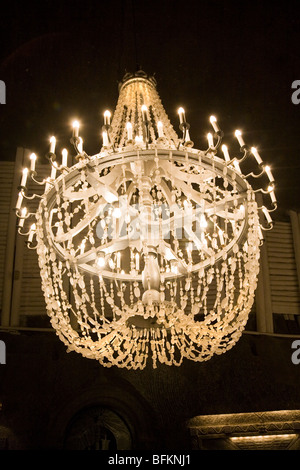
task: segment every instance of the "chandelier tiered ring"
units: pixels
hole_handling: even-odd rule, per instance
[[[161,103],[154,79],[141,72],[126,76],[120,87],[119,99],[112,120],[109,112],[105,112],[102,133],[103,144],[100,152],[91,157],[85,153],[77,121],[73,128],[74,164],[68,168],[69,153],[63,149],[61,165],[56,154],[56,141],[52,138],[48,158],[52,167],[51,177],[41,182],[37,180],[35,167],[36,155],[32,154],[30,167],[26,172],[39,184],[45,184],[45,192],[39,198],[38,209],[33,216],[22,205],[24,201],[35,197],[27,195],[26,184],[21,184],[16,210],[19,220],[19,232],[28,234],[28,246],[37,250],[45,299],[52,326],[70,351],[75,351],[108,367],[113,365],[130,369],[142,369],[148,364],[181,365],[183,360],[204,361],[229,350],[239,339],[246,326],[253,303],[259,270],[260,245],[263,241],[263,231],[272,228],[271,212],[276,209],[273,176],[269,167],[264,165],[258,151],[245,145],[241,132],[237,131],[238,157],[231,158],[227,146],[222,144],[223,135],[214,116],[210,117],[213,132],[208,134],[208,148],[202,151],[194,149],[184,110],[179,108],[179,122],[182,138],[175,132]],[[249,161],[256,171],[246,174],[241,170]],[[36,218],[28,233],[23,227],[30,217]],[[257,181],[262,181],[263,188],[257,188]]]

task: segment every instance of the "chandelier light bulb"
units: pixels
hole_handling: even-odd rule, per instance
[[[219,126],[218,126],[216,117],[214,116],[210,116],[210,121],[215,132],[218,133],[220,130]]]
[[[16,205],[16,209],[19,210],[21,207],[23,199],[23,194],[24,193],[20,192],[18,193],[18,197]]]
[[[204,215],[202,214],[200,217],[200,227],[203,229],[207,228],[208,224],[206,219]]]
[[[21,211],[21,216],[19,220],[18,226],[19,228],[23,228],[25,220],[27,213],[27,209],[25,206]]]
[[[28,242],[31,243],[33,239],[34,234],[36,230],[36,224],[32,224],[30,230],[28,237]]]
[[[271,183],[274,182],[274,178],[270,168],[271,167],[267,165],[267,166],[264,167],[264,170],[268,177]]]
[[[136,253],[135,256],[136,270],[139,271],[140,269],[140,257],[139,253]]]
[[[182,124],[186,122],[185,114],[185,110],[181,107],[178,109],[179,121],[180,119],[180,124]]]
[[[272,219],[267,208],[264,205],[262,209],[262,210],[266,218],[268,223],[270,224],[272,223]]]
[[[86,241],[87,240],[83,239],[80,246],[80,252],[81,256],[83,254],[85,250]]]
[[[210,133],[208,133],[207,136],[208,144],[209,148],[213,148],[214,146],[213,135]]]
[[[238,141],[241,148],[245,146],[245,143],[242,136],[242,132],[240,130],[236,130],[235,133],[235,135]]]
[[[230,157],[228,150],[228,148],[225,144],[223,145],[222,146],[222,151],[226,162],[229,162],[231,160]]]
[[[103,253],[99,253],[97,260],[97,266],[101,268],[103,268],[105,265],[105,254]]]
[[[81,154],[83,151],[83,140],[80,136],[79,138],[78,149]]]
[[[264,162],[263,161],[260,156],[256,148],[254,147],[252,147],[251,150],[251,152],[254,156],[258,164],[260,165]]]
[[[28,170],[27,168],[24,168],[22,172],[21,187],[25,188],[27,182]]]
[[[218,232],[218,233],[221,245],[224,245],[225,241],[224,240],[224,233],[220,228]]]
[[[138,135],[136,135],[135,140],[136,143],[139,144],[143,143],[143,137]]]
[[[56,139],[53,135],[50,139],[50,153],[53,154],[55,153],[56,141]]]
[[[148,109],[146,105],[142,105],[141,109],[142,113],[142,118],[145,123],[147,121],[147,117]]]
[[[30,156],[30,170],[31,172],[35,172],[35,168],[36,162],[37,157],[35,153],[32,153]]]
[[[109,126],[111,122],[111,112],[108,110],[107,109],[104,113],[104,125]]]
[[[158,132],[158,136],[159,138],[163,138],[164,136],[163,129],[163,125],[162,121],[158,121],[157,126]]]
[[[132,141],[133,137],[132,129],[132,125],[131,122],[127,122],[126,126],[127,132],[127,139],[130,141]]]
[[[105,130],[102,134],[103,143],[103,147],[108,147],[109,145],[108,139],[108,135],[106,131]]]
[[[114,208],[114,209],[112,213],[113,217],[118,219],[119,218],[121,217],[122,213],[120,208],[118,207]]]
[[[56,178],[57,164],[58,163],[54,162],[52,164],[51,170],[51,174],[50,178],[51,180],[55,180]]]
[[[272,203],[276,204],[274,203],[276,203],[276,198],[274,190],[274,187],[273,186],[269,186],[268,189],[268,191],[270,195]]]
[[[121,269],[121,253],[119,252],[117,252],[116,259],[116,265],[117,269]]]
[[[235,168],[238,173],[242,173],[241,172],[240,166],[237,160],[235,160],[234,159],[233,164]]]
[[[72,125],[73,127],[73,137],[75,137],[75,138],[79,136],[79,128],[80,126],[78,121],[76,120],[74,120]]]
[[[67,167],[68,163],[68,153],[67,149],[64,148],[62,151],[62,165],[63,167]]]

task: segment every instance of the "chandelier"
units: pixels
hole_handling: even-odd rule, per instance
[[[206,361],[231,349],[241,337],[253,304],[259,270],[260,247],[263,242],[263,231],[273,228],[271,212],[277,209],[273,177],[270,167],[264,164],[256,148],[245,145],[241,131],[236,131],[232,142],[237,156],[231,157],[216,118],[210,117],[211,132],[207,135],[208,142],[205,150],[194,149],[184,109],[178,108],[180,134],[175,133],[162,104],[153,79],[141,71],[134,74],[127,74],[119,87],[119,97],[113,117],[108,110],[104,114],[101,151],[92,156],[85,153],[79,122],[75,120],[70,141],[74,150],[71,155],[67,149],[60,150],[61,157],[57,158],[57,141],[52,136],[47,156],[51,169],[50,177],[39,179],[36,170],[37,156],[32,152],[27,168],[23,169],[16,207],[19,233],[26,235],[28,248],[37,250],[45,303],[52,326],[69,351],[75,351],[108,367],[113,365],[130,369],[142,369],[150,362],[155,369],[158,363],[180,366],[184,360]],[[41,191],[28,191],[28,176]],[[35,212],[26,207],[26,199],[30,205],[37,201]]]

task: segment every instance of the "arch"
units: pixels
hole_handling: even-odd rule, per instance
[[[47,448],[56,449],[63,449],[66,444],[66,439],[72,430],[72,427],[80,417],[89,419],[89,414],[99,411],[105,414],[104,418],[100,424],[114,435],[116,442],[120,446],[119,436],[116,427],[122,423],[123,437],[127,428],[127,444],[130,442],[131,449],[151,450],[157,446],[156,441],[156,424],[155,413],[149,404],[134,388],[131,384],[124,380],[118,380],[118,383],[108,383],[104,378],[101,382],[90,387],[74,390],[71,396],[66,397],[55,410],[50,421],[46,438]]]

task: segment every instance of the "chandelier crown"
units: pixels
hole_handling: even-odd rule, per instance
[[[119,88],[119,97],[114,114],[107,110],[103,117],[101,151],[92,156],[85,152],[79,121],[74,121],[72,138],[74,165],[69,166],[70,157],[67,149],[61,149],[61,164],[57,155],[58,142],[52,136],[48,156],[51,168],[51,176],[41,181],[37,178],[36,165],[38,158],[36,154],[31,155],[29,168],[23,169],[16,209],[19,233],[27,236],[28,248],[37,250],[45,299],[52,326],[69,350],[99,361],[102,365],[143,369],[150,360],[155,368],[158,362],[168,365],[181,365],[183,360],[206,361],[214,355],[226,352],[237,342],[245,328],[253,304],[259,269],[260,246],[263,242],[263,231],[272,229],[273,224],[271,214],[277,207],[274,179],[269,165],[265,165],[256,147],[247,147],[240,130],[235,131],[238,147],[237,156],[231,157],[228,145],[222,144],[223,134],[214,115],[210,117],[211,132],[207,134],[208,146],[205,150],[194,149],[189,132],[190,128],[183,107],[178,109],[180,137],[175,132],[161,103],[154,79],[140,71],[133,75],[127,74]],[[45,191],[41,194],[28,195],[27,180],[29,176]],[[27,210],[23,203],[37,198],[40,202],[36,213]],[[252,173],[245,172],[249,162],[255,167]],[[33,222],[27,232],[25,225]]]
[[[146,143],[150,145],[159,141],[161,145],[170,146],[174,148],[178,146],[179,140],[178,136],[170,122],[165,110],[162,104],[156,88],[157,84],[154,77],[148,76],[144,71],[139,71],[134,74],[127,73],[119,86],[119,97],[111,125],[110,133],[112,145],[116,148],[122,148],[133,142],[136,143]]]

